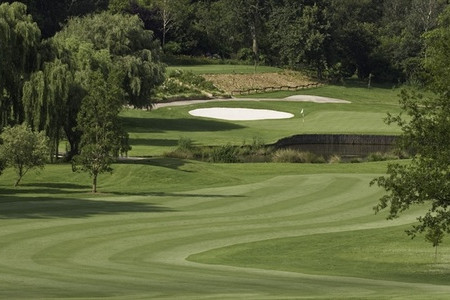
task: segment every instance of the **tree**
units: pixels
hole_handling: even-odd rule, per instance
[[[61,139],[61,131],[68,118],[67,108],[71,89],[73,84],[73,76],[68,65],[63,63],[58,58],[55,61],[44,64],[44,70],[36,72],[31,76],[30,80],[25,83],[23,89],[23,99],[26,121],[34,128],[45,131],[50,139],[50,158],[53,162],[53,157],[58,157],[58,153],[59,143]]]
[[[236,14],[233,5],[237,1],[228,1],[220,0],[215,2],[209,3],[198,2],[195,7],[197,21],[195,25],[198,31],[201,32],[201,37],[199,43],[200,51],[205,54],[218,54],[222,57],[229,57],[243,47],[245,38],[245,29],[240,15]]]
[[[44,130],[50,138],[52,143],[52,152],[57,152],[61,135],[62,127],[70,145],[67,155],[68,160],[80,152],[80,144],[82,133],[77,125],[77,118],[84,99],[96,87],[88,84],[92,72],[100,72],[107,77],[112,69],[122,73],[118,87],[127,95],[126,100],[121,104],[129,104],[138,107],[149,107],[151,103],[151,97],[156,87],[164,81],[164,66],[160,61],[160,46],[156,44],[151,32],[143,29],[143,23],[135,16],[105,12],[100,14],[79,18],[74,18],[46,44],[49,49],[49,60],[43,64],[42,70],[34,73],[29,81],[25,83],[23,91],[23,102],[26,108],[25,113],[26,119],[35,129]]]
[[[98,66],[94,63],[88,63],[90,58],[85,52],[85,48],[92,47],[92,51],[98,53],[98,57],[105,62],[107,57],[111,57],[111,62],[122,69],[125,75],[120,85],[127,93],[128,104],[142,108],[151,105],[150,95],[154,92],[155,88],[164,82],[165,75],[165,67],[160,61],[161,49],[152,32],[144,29],[142,21],[138,17],[124,14],[112,14],[108,12],[102,13],[81,18],[74,18],[70,20],[65,28],[55,36],[54,41],[58,55],[66,55],[66,62],[72,69],[78,70],[85,67],[87,63],[94,71]],[[79,62],[81,55],[87,59]]]
[[[78,117],[78,129],[83,133],[81,141],[81,149],[80,154],[75,157],[73,161],[75,170],[88,172],[92,179],[92,192],[97,193],[97,185],[98,175],[107,172],[112,172],[111,164],[119,155],[123,147],[123,141],[124,133],[120,124],[118,115],[121,109],[122,105],[123,92],[120,88],[120,73],[116,72],[111,73],[106,77],[99,72],[94,72],[90,74],[89,83],[92,87],[83,101]]]
[[[398,124],[402,128],[401,144],[402,148],[413,152],[414,156],[409,164],[401,164],[397,163],[389,164],[386,176],[375,179],[372,183],[384,188],[388,193],[381,198],[379,203],[375,208],[376,212],[389,207],[389,219],[394,218],[415,204],[428,203],[429,207],[428,211],[422,216],[418,218],[419,223],[406,232],[413,237],[420,233],[426,232],[427,239],[436,247],[441,243],[443,234],[450,233],[450,88],[448,76],[448,68],[450,61],[448,54],[450,47],[450,8],[446,8],[440,19],[438,28],[426,35],[427,53],[424,65],[429,74],[428,86],[435,92],[436,97],[427,97],[414,93],[402,92],[401,108],[409,117],[397,116],[388,116],[388,121]]]
[[[0,157],[4,158],[6,165],[15,168],[17,175],[17,179],[14,186],[18,186],[24,175],[30,170],[37,168],[43,168],[45,164],[48,153],[48,145],[47,147],[48,140],[44,132],[33,132],[30,127],[24,124],[20,125],[17,125],[13,127],[5,127],[1,135],[0,136],[4,143],[0,147]]]
[[[170,32],[175,31],[183,24],[185,19],[189,17],[190,11],[192,7],[189,0],[138,0],[137,3],[141,6],[146,8],[157,12],[156,18],[159,23],[159,27],[158,29],[161,33],[161,39],[162,47],[166,46],[167,37]]]
[[[21,100],[21,96],[23,82],[28,79],[30,73],[37,68],[38,62],[38,49],[40,44],[41,34],[37,24],[33,20],[31,16],[27,14],[27,8],[23,3],[15,2],[11,4],[6,3],[0,4],[0,129],[8,124],[21,123],[23,120],[23,108]]]
[[[285,5],[278,6],[274,9],[269,22],[270,34],[272,42],[272,47],[275,52],[279,54],[280,62],[294,68],[305,66],[315,69],[320,78],[327,62],[326,55],[326,45],[330,36],[329,29],[330,27],[327,15],[326,9],[320,7],[316,4],[308,5],[294,1],[286,1]]]
[[[1,175],[3,171],[6,167],[6,163],[4,158],[2,157],[0,157],[0,175]]]
[[[110,11],[113,13],[122,13],[130,10],[131,6],[130,0],[109,0],[108,9]]]
[[[390,65],[390,69],[386,70],[384,77],[389,78],[394,81],[403,80],[407,80],[413,83],[422,83],[423,79],[422,76],[423,70],[421,61],[424,56],[426,47],[425,42],[424,35],[437,26],[438,15],[442,13],[446,6],[448,6],[448,1],[444,0],[393,0],[391,1],[385,1],[383,5],[383,16],[379,23],[380,32],[379,33],[381,43],[377,50],[380,56]]]

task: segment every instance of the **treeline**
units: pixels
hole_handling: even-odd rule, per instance
[[[422,74],[421,61],[424,55],[424,34],[436,27],[438,17],[448,4],[448,0],[261,0],[64,0],[23,0],[41,29],[44,38],[50,37],[60,30],[70,17],[103,11],[122,12],[138,15],[144,24],[144,28],[153,32],[163,48],[167,59],[172,55],[206,56],[218,58],[231,58],[258,64],[262,63],[279,66],[312,70],[318,77],[331,80],[338,80],[355,74],[361,78],[371,77],[375,80],[397,82],[411,81],[420,83]]]

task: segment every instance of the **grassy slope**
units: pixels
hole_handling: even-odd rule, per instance
[[[385,163],[322,165],[268,164],[206,164],[197,162],[155,158],[147,162],[116,165],[114,175],[103,175],[100,180],[102,194],[89,194],[89,180],[82,174],[71,175],[69,165],[51,165],[38,175],[30,174],[19,189],[10,188],[13,175],[10,169],[0,178],[0,278],[0,298],[50,298],[117,297],[121,299],[158,298],[276,299],[294,297],[329,298],[358,298],[389,299],[393,297],[447,297],[450,287],[444,285],[448,280],[448,263],[432,265],[433,249],[422,240],[411,241],[396,227],[411,223],[418,211],[411,211],[398,220],[387,222],[382,215],[374,215],[371,208],[381,194],[380,190],[368,187],[368,181],[385,168]],[[219,265],[200,264],[186,261],[186,257]],[[445,254],[450,248],[445,244],[440,251]],[[448,256],[440,256],[441,262],[448,262]],[[206,251],[206,256],[191,256]],[[219,253],[207,251],[220,248]],[[360,277],[365,279],[345,277],[340,275]]]

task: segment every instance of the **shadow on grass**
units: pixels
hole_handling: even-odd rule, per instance
[[[13,195],[18,193],[23,195],[36,194],[47,194],[51,195],[56,194],[78,194],[84,192],[88,192],[91,190],[91,186],[87,185],[82,185],[66,183],[24,183],[14,188],[0,188],[0,195]],[[0,203],[4,200],[0,199]]]
[[[129,132],[140,133],[154,133],[170,131],[191,132],[202,132],[235,130],[244,128],[243,126],[227,122],[218,121],[214,120],[192,119],[187,118],[177,119],[149,118],[144,118],[122,117],[122,120],[125,127]]]
[[[45,197],[23,197],[9,196],[0,200],[0,219],[34,219],[57,218],[85,218],[97,215],[129,213],[158,213],[175,211],[169,208],[148,203],[100,200],[87,199],[65,198],[61,199]]]
[[[363,80],[356,78],[347,78],[341,83],[336,83],[332,85],[347,87],[350,88],[368,88],[368,82],[367,80]],[[372,81],[371,84],[371,88],[390,89],[392,89],[393,85],[392,83],[388,83],[382,82]]]
[[[158,157],[152,158],[137,158],[132,157],[128,158],[120,158],[118,162],[118,163],[123,164],[147,165],[151,166],[167,168],[177,170],[184,172],[191,172],[193,171],[184,170],[180,170],[180,166],[181,167],[189,163],[189,161],[181,159],[173,158],[162,158]]]
[[[130,138],[128,143],[132,146],[136,145],[149,146],[161,146],[174,147],[178,145],[178,140],[170,139],[153,139],[135,138]]]

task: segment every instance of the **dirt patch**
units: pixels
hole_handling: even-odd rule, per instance
[[[216,87],[228,93],[237,90],[243,90],[257,88],[279,87],[284,86],[294,87],[313,83],[317,83],[308,77],[296,72],[287,72],[273,73],[240,74],[220,74],[202,75],[207,80],[213,82]]]

